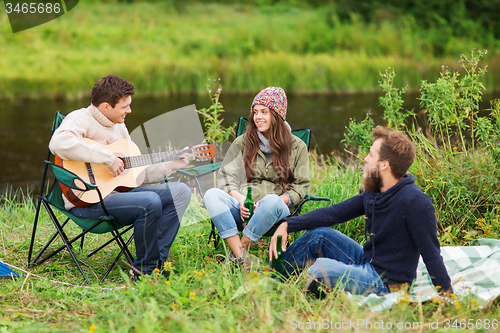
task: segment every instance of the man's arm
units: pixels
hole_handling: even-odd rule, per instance
[[[286,243],[288,234],[292,232],[303,230],[307,230],[325,226],[328,227],[348,221],[364,214],[363,195],[356,195],[356,196],[334,205],[324,208],[320,208],[299,216],[293,217],[288,217],[277,229],[271,239],[269,250],[270,261],[274,255],[277,259],[277,238],[280,234],[282,237],[282,250],[286,252]]]
[[[194,158],[193,154],[183,153],[179,159],[173,161],[150,165],[146,170],[144,182],[149,183],[155,182],[160,179],[168,177],[173,173],[180,169],[186,168],[189,164]],[[184,149],[189,148],[185,147]]]
[[[363,195],[356,195],[346,200],[331,206],[317,209],[314,210],[302,215],[286,218],[288,225],[288,233],[304,230],[314,229],[320,227],[329,227],[348,221],[364,214],[365,212],[363,204]]]
[[[103,164],[109,167],[115,163],[116,157],[114,154],[96,145],[89,145],[82,140],[82,139],[87,137],[87,128],[74,114],[70,113],[63,121],[59,127],[54,133],[49,144],[49,148],[53,154],[57,155],[64,160],[74,160],[99,164]]]
[[[423,194],[415,197],[411,203],[410,207],[412,211],[418,212],[418,214],[410,214],[407,221],[410,234],[413,240],[417,246],[425,264],[434,286],[439,287],[443,291],[448,292],[452,291],[450,278],[445,267],[440,251],[440,244],[437,235],[437,226],[434,207],[430,199]]]

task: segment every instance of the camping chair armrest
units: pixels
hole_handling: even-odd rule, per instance
[[[196,170],[191,170],[194,168],[188,168],[184,169],[180,169],[175,172],[177,172],[183,175],[190,177],[198,177],[200,175],[198,171]],[[191,172],[192,171],[194,172]]]
[[[49,165],[53,172],[55,177],[59,183],[72,189],[83,191],[95,190],[98,194],[99,200],[106,215],[109,216],[109,214],[104,204],[102,194],[97,185],[91,184],[86,182],[77,175],[61,166],[53,163],[49,161],[44,161],[44,163]]]
[[[46,160],[44,163],[50,166],[58,182],[72,189],[79,190],[79,191],[98,190],[97,186],[86,182],[77,175],[61,166]],[[78,186],[75,182],[77,179],[83,187]]]
[[[181,174],[192,178],[196,178],[219,170],[221,165],[222,165],[222,162],[216,162],[218,163],[213,163],[190,168],[180,169],[175,172],[177,172]]]
[[[293,213],[292,216],[296,216],[300,214],[304,204],[307,202],[312,201],[324,201],[331,202],[331,199],[329,198],[316,196],[307,194],[303,200],[302,200]]]
[[[142,185],[146,185],[146,186],[150,185],[159,184],[167,183],[175,178],[176,177],[168,177],[164,178],[161,178],[155,181],[142,183]]]
[[[180,169],[175,172],[177,172],[187,177],[194,180],[198,189],[199,193],[203,196],[202,194],[202,190],[201,185],[199,179],[199,177],[215,172],[220,169],[222,162],[216,162],[218,163],[213,163],[190,168]]]

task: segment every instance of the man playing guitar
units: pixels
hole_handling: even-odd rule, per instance
[[[108,145],[120,139],[130,139],[129,133],[124,123],[126,115],[131,112],[130,106],[134,92],[134,85],[117,76],[109,75],[100,79],[91,90],[91,105],[68,114],[53,135],[49,144],[50,151],[63,160],[72,160],[102,165],[106,166],[115,178],[127,172],[122,158],[100,146]],[[141,272],[148,275],[156,268],[161,268],[162,263],[166,261],[171,246],[177,234],[184,213],[190,201],[191,190],[184,183],[169,183],[158,185],[135,188],[127,192],[113,192],[104,198],[105,207],[118,223],[125,225],[134,225],[134,238],[136,249],[136,256],[134,267]],[[176,160],[152,165],[146,168],[144,173],[145,183],[167,177],[178,169],[185,168],[193,158],[192,154],[184,153]],[[76,216],[84,218],[96,218],[105,214],[99,202],[86,207],[78,207],[63,196],[66,209]],[[91,145],[84,139],[90,139],[101,145]]]

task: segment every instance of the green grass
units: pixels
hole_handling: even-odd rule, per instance
[[[75,252],[92,282],[90,287],[73,287],[50,282],[50,279],[83,286],[83,280],[67,252],[59,255],[41,266],[28,270],[26,262],[35,208],[31,200],[24,195],[12,192],[3,196],[0,208],[0,251],[2,260],[39,276],[43,279],[24,275],[14,280],[0,279],[0,332],[214,332],[289,332],[299,322],[320,322],[325,319],[343,323],[360,319],[376,323],[392,321],[406,323],[423,322],[425,329],[429,320],[442,322],[446,319],[498,319],[500,312],[495,302],[480,310],[468,299],[460,300],[460,308],[448,304],[427,302],[423,304],[401,302],[388,312],[377,313],[361,307],[347,298],[347,294],[340,290],[332,293],[322,301],[304,292],[305,279],[302,275],[286,283],[279,283],[270,278],[266,269],[268,240],[253,247],[252,252],[260,257],[263,263],[260,272],[245,272],[217,262],[218,258],[225,255],[224,247],[215,248],[206,245],[210,225],[206,220],[199,222],[206,214],[195,199],[191,202],[169,257],[171,269],[169,278],[146,279],[134,285],[128,281],[128,267],[121,263],[101,285],[96,280],[105,270],[118,250],[112,247],[89,259],[84,255],[103,241],[106,236],[94,235],[87,237],[84,250]],[[335,203],[358,193],[360,172],[354,168],[346,168],[331,160],[325,164],[313,152],[312,157],[312,194],[330,197]],[[39,225],[36,248],[40,248],[43,239],[51,234],[53,229],[45,213]],[[363,239],[357,223],[345,223],[345,232],[352,237]],[[416,328],[402,331],[418,331]],[[370,331],[363,327],[359,331]]]
[[[328,7],[256,6],[191,3],[185,6],[159,2],[125,4],[121,3],[103,4],[81,1],[76,8],[60,18],[32,29],[12,34],[6,14],[0,12],[0,98],[31,97],[72,97],[86,95],[97,79],[111,73],[119,75],[134,83],[139,94],[168,95],[178,93],[204,93],[207,78],[221,77],[225,93],[242,93],[258,91],[268,85],[281,85],[287,92],[304,93],[317,93],[347,91],[372,91],[378,89],[379,71],[388,67],[397,69],[396,85],[402,86],[408,82],[411,88],[416,89],[422,79],[434,79],[442,64],[457,68],[456,57],[474,47],[489,49],[490,71],[495,73],[500,59],[500,45],[497,40],[485,36],[478,41],[475,35],[458,37],[450,36],[436,28],[425,30],[409,17],[390,18],[379,23],[364,23],[354,14],[350,21],[340,21],[334,10]],[[485,85],[489,88],[499,87],[499,81],[490,75]],[[436,45],[443,49],[441,56],[434,56]]]

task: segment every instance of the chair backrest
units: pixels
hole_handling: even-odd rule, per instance
[[[302,129],[292,130],[292,134],[293,134],[302,140],[306,145],[309,151],[312,132],[313,131],[309,128],[306,128]],[[236,132],[236,137],[238,137],[243,134],[244,134],[248,125],[248,119],[244,117],[239,117]]]
[[[59,127],[66,115],[60,112],[61,111],[56,111],[53,122],[52,129],[52,133]]]
[[[52,138],[52,136],[56,129],[58,128],[65,117],[65,114],[61,113],[60,111],[56,111],[54,117],[52,125],[51,134],[50,138]],[[47,176],[48,168],[48,164],[45,164],[43,173],[42,178],[42,182],[39,196],[42,197],[46,188],[46,184],[45,184]],[[46,161],[50,161],[52,155],[51,152],[49,148],[47,148],[47,152]]]
[[[237,126],[236,131],[236,137],[238,137],[245,133],[248,123],[248,119],[244,117],[239,117]]]

